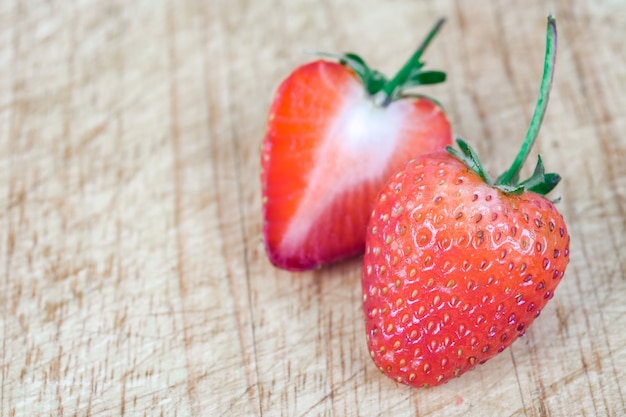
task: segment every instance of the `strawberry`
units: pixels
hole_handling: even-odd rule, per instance
[[[452,142],[450,124],[440,106],[431,99],[409,94],[405,90],[418,85],[431,84],[445,81],[445,74],[438,71],[424,71],[421,55],[444,21],[439,21],[421,46],[395,77],[389,80],[378,71],[370,69],[360,57],[350,53],[342,56],[324,55],[338,58],[339,62],[320,60],[303,65],[290,74],[279,87],[270,110],[262,150],[263,233],[267,255],[274,265],[291,270],[305,270],[362,253],[365,245],[365,232],[375,197],[389,177],[415,155],[443,149]]]
[[[546,58],[539,101],[523,146],[510,169],[494,180],[485,171],[471,148],[461,140],[457,140],[461,152],[452,148],[413,159],[387,183],[378,196],[369,224],[362,273],[363,308],[365,313],[367,341],[371,356],[381,371],[396,381],[413,386],[431,386],[443,383],[486,361],[505,349],[525,332],[551,298],[564,273],[569,260],[569,237],[563,217],[545,195],[555,187],[560,178],[557,174],[545,173],[540,156],[533,175],[523,182],[519,182],[519,173],[538,132],[546,107],[553,74],[556,51],[556,27],[554,18],[549,16]]]

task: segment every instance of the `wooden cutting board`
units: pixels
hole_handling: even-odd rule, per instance
[[[626,48],[626,8],[623,1],[391,1],[149,0],[30,0],[0,2],[0,355],[0,416],[113,416],[117,415],[216,416],[436,416],[626,416]],[[294,274],[272,268],[265,256],[260,234],[259,152],[268,106],[277,84],[297,65],[311,59],[303,50],[358,51],[374,66],[389,74],[398,68],[440,15],[449,20],[425,56],[430,67],[448,71],[447,84],[422,90],[443,102],[459,135],[471,139],[493,172],[501,171],[513,158],[534,108],[542,66],[546,18],[549,11],[557,16],[560,39],[558,65],[551,102],[537,146],[548,168],[565,177],[557,190],[572,237],[570,267],[554,298],[531,329],[507,351],[459,379],[434,389],[416,390],[395,384],[377,371],[367,354],[363,332],[358,259],[312,272]]]

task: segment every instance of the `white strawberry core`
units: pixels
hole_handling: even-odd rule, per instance
[[[347,95],[341,110],[329,125],[324,142],[319,148],[314,169],[311,171],[305,196],[292,219],[282,242],[283,250],[291,249],[296,251],[308,234],[315,221],[337,196],[349,190],[357,191],[361,184],[372,181],[384,181],[383,175],[396,148],[401,131],[412,126],[404,126],[407,115],[414,110],[410,101],[404,100],[397,101],[384,108],[376,105],[368,98],[364,96],[362,86],[356,83]],[[413,120],[411,124],[420,125],[419,121]]]

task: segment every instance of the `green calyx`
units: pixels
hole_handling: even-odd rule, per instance
[[[450,147],[446,148],[448,152],[459,159],[475,172],[487,183],[508,194],[520,194],[526,191],[534,192],[541,195],[545,195],[555,188],[561,178],[557,173],[546,173],[540,155],[534,171],[530,178],[520,182],[519,177],[520,171],[528,156],[535,141],[547,107],[555,67],[557,40],[556,24],[554,16],[548,16],[546,47],[544,62],[544,68],[538,100],[529,128],[521,148],[510,168],[497,178],[495,180],[491,178],[483,167],[473,149],[461,139],[457,139],[459,150]]]
[[[441,71],[422,70],[425,64],[421,59],[424,52],[445,21],[441,18],[434,26],[417,50],[394,77],[389,79],[379,71],[369,67],[361,57],[353,53],[340,54],[324,53],[319,53],[319,55],[338,59],[340,63],[352,69],[362,81],[368,94],[373,98],[374,102],[383,107],[403,96],[406,90],[421,85],[437,84],[445,81],[447,75]]]

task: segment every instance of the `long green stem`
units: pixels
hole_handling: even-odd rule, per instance
[[[445,22],[445,18],[440,18],[430,31],[418,49],[410,58],[396,75],[389,81],[385,85],[381,91],[384,99],[384,104],[387,104],[393,101],[396,89],[404,84],[415,68],[420,64],[420,60],[424,52],[441,27]]]
[[[524,141],[519,152],[510,168],[497,179],[496,185],[503,185],[510,184],[518,175],[529,154],[534,143],[541,125],[548,103],[555,68],[557,41],[556,23],[554,18],[551,14],[548,18],[548,23],[543,74],[540,88],[538,101],[529,127]]]

